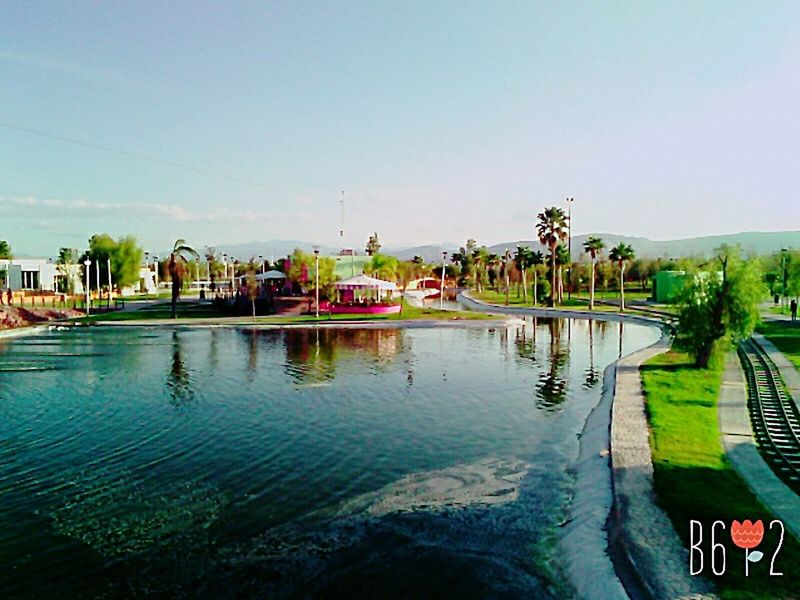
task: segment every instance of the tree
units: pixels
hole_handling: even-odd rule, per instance
[[[283,267],[289,281],[293,282],[305,290],[314,289],[316,284],[315,271],[315,254],[305,252],[298,248],[283,262]],[[333,284],[336,280],[335,270],[336,262],[333,258],[319,256],[319,283],[321,296],[330,297]]]
[[[418,265],[413,261],[403,261],[398,263],[396,270],[397,279],[400,284],[401,288],[400,316],[402,317],[403,307],[405,303],[405,293],[408,285],[416,276]]]
[[[589,306],[590,310],[594,310],[595,290],[596,264],[597,258],[602,252],[605,246],[605,244],[602,239],[598,237],[591,236],[583,242],[584,251],[590,255],[591,261],[590,288],[590,293]]]
[[[10,246],[6,240],[0,240],[0,259],[12,259],[13,257]]]
[[[99,272],[99,282],[101,288],[107,285],[109,280],[108,267],[110,263],[112,284],[121,289],[138,283],[140,278],[140,270],[144,255],[144,251],[137,243],[135,238],[131,236],[123,237],[115,241],[109,234],[94,234],[89,241],[89,250],[77,261],[81,263],[88,259]],[[89,278],[90,289],[97,289],[98,276]]]
[[[555,251],[557,268],[557,280],[558,284],[557,297],[559,302],[563,302],[563,293],[564,289],[563,280],[563,273],[564,267],[570,264],[570,254],[568,248],[565,244],[558,244]]]
[[[373,235],[370,235],[365,249],[366,253],[370,256],[376,255],[379,251],[381,247],[378,236],[377,232],[373,233]]]
[[[78,261],[80,256],[77,249],[63,247],[59,249],[59,256],[57,262],[57,269],[59,273],[63,278],[63,291],[71,295],[75,293],[76,281],[79,271]]]
[[[381,279],[390,280],[395,280],[398,272],[399,261],[396,257],[382,254],[374,254],[370,262],[366,264],[364,269],[366,274],[374,276]]]
[[[535,306],[538,302],[538,274],[539,266],[545,264],[545,257],[541,251],[536,251],[531,253],[531,264],[533,267],[534,280],[533,287],[533,305]]]
[[[754,260],[744,261],[739,256],[738,250],[724,246],[717,250],[717,257],[705,265],[710,269],[692,273],[680,297],[679,322],[679,340],[693,356],[697,367],[706,368],[718,351],[727,349],[750,336],[759,320],[758,306],[766,292],[758,262]]]
[[[539,240],[542,244],[550,249],[551,280],[550,301],[551,306],[555,306],[556,296],[556,249],[559,243],[567,237],[568,218],[563,209],[556,207],[550,207],[538,214],[537,219],[536,231]]]
[[[517,248],[514,259],[517,267],[521,274],[523,294],[523,299],[524,303],[527,303],[527,270],[532,266],[534,266],[533,259],[534,252],[527,246],[517,246]]]
[[[619,268],[620,302],[620,309],[623,313],[625,309],[624,294],[624,276],[626,263],[633,260],[635,257],[634,249],[629,245],[621,241],[618,245],[612,248],[609,254],[610,260],[616,262]]]
[[[256,305],[255,303],[259,293],[259,286],[258,281],[256,278],[256,268],[255,264],[252,260],[248,265],[248,269],[245,277],[245,281],[248,299],[251,301],[252,316],[255,321],[256,315]]]
[[[177,239],[167,261],[167,268],[171,281],[172,296],[171,303],[171,315],[174,320],[176,318],[177,304],[183,284],[183,280],[187,273],[188,264],[190,259],[199,259],[199,254],[182,239]]]

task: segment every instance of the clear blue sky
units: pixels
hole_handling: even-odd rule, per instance
[[[164,249],[178,236],[199,245],[279,238],[337,244],[340,190],[346,190],[348,236],[359,248],[374,229],[388,247],[474,238],[486,243],[531,237],[534,218],[542,206],[575,196],[575,232],[616,232],[659,239],[752,230],[800,229],[797,152],[800,135],[800,2],[715,2],[339,2],[69,2],[3,2],[0,11],[0,122],[166,161],[154,162],[0,126],[0,233],[19,254],[54,254],[61,245],[83,246],[91,233],[135,234],[147,248]]]

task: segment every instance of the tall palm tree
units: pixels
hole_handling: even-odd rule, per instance
[[[550,252],[551,279],[550,304],[554,306],[556,297],[556,248],[560,242],[566,238],[568,233],[568,217],[562,208],[556,207],[549,207],[537,215],[538,221],[536,225],[536,230],[538,238],[541,244],[549,248]]]
[[[167,261],[167,267],[172,283],[172,290],[171,313],[172,319],[176,318],[177,303],[188,268],[189,260],[193,258],[199,261],[199,254],[182,239],[177,239]]]
[[[533,286],[533,305],[535,306],[538,302],[538,266],[545,263],[545,257],[541,251],[536,251],[531,253],[531,265],[533,268],[534,279]]]
[[[590,255],[591,259],[590,293],[589,306],[590,310],[594,310],[595,288],[595,271],[597,258],[602,252],[605,246],[605,244],[602,239],[598,237],[591,236],[583,242],[583,250]]]
[[[624,295],[624,273],[626,263],[634,259],[635,257],[635,253],[631,245],[621,242],[611,250],[608,257],[619,265],[620,273],[620,310],[624,312],[625,308]]]
[[[555,251],[556,255],[558,292],[557,297],[559,303],[563,302],[563,293],[564,289],[563,276],[564,267],[570,265],[570,254],[568,248],[565,244],[558,244]]]

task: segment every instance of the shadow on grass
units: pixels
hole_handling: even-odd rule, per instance
[[[797,582],[800,577],[800,543],[786,530],[783,544],[775,560],[775,571],[784,573],[782,577],[770,576],[770,565],[780,540],[780,533],[777,526],[770,532],[769,525],[773,518],[730,466],[721,469],[677,467],[658,463],[655,467],[655,489],[659,503],[667,512],[676,530],[687,548],[690,544],[690,520],[696,520],[703,524],[704,575],[715,584],[723,598],[797,598]],[[757,549],[765,554],[759,563],[750,563],[750,575],[744,576],[745,552],[733,544],[730,533],[732,520],[763,520],[765,531],[763,540]],[[726,566],[724,575],[714,576],[711,570],[711,527],[716,520],[725,523],[725,531],[718,525],[716,541],[725,547]],[[721,567],[721,558],[717,557],[717,569]]]

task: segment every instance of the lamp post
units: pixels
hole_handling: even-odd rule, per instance
[[[235,257],[231,256],[231,281],[230,279],[232,293],[235,293],[235,285],[236,265],[236,261]]]
[[[447,256],[447,252],[443,250],[442,255],[442,267],[440,287],[440,310],[443,310],[444,284],[445,284],[445,270],[446,268],[445,263]]]
[[[319,318],[319,247],[314,245],[315,265],[315,314],[316,318]]]
[[[568,275],[568,298],[571,299],[572,277],[572,236],[571,231],[572,227],[571,210],[572,204],[574,201],[574,197],[567,197],[568,209],[568,252],[569,256]]]
[[[100,278],[99,259],[95,259],[96,279],[96,287],[98,294],[98,300],[102,299],[101,298],[100,283]]]
[[[259,260],[261,267],[261,274],[263,274],[265,269],[264,263],[264,259],[263,255],[259,255]]]
[[[91,261],[87,258],[84,262],[86,283],[85,287],[86,305],[86,315],[89,316],[90,314],[90,271]]]
[[[109,309],[110,305],[112,293],[112,284],[111,263],[110,256],[108,259],[107,257],[108,280],[108,286],[109,288],[108,295]]]
[[[146,251],[144,256],[145,258],[145,266],[148,270],[149,271],[150,262],[149,257],[149,252]],[[149,294],[145,281],[145,292],[148,298],[149,298]]]

